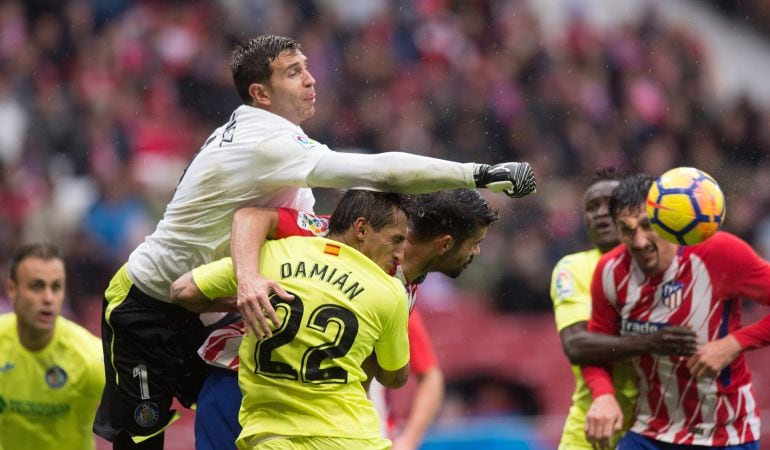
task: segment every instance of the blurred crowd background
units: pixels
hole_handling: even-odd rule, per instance
[[[528,1],[520,0],[300,0],[296,1],[6,0],[0,3],[0,278],[6,278],[8,252],[22,241],[49,239],[64,248],[69,276],[69,314],[97,331],[103,291],[110,276],[158,221],[186,164],[213,129],[225,122],[239,101],[230,79],[229,59],[234,43],[264,32],[293,36],[301,42],[317,84],[317,114],[303,126],[308,135],[338,150],[365,152],[401,150],[447,159],[493,163],[512,160],[531,162],[538,177],[538,194],[520,200],[488,196],[503,217],[489,234],[475,263],[457,282],[435,275],[428,279],[419,308],[424,309],[451,387],[445,416],[520,414],[553,416],[556,429],[566,413],[572,380],[553,325],[548,290],[552,266],[562,255],[588,247],[582,223],[582,193],[595,169],[606,166],[658,175],[672,167],[691,164],[714,175],[728,196],[727,229],[748,240],[763,257],[770,258],[770,108],[748,91],[726,99],[716,95],[713,58],[702,37],[692,29],[663,19],[654,6],[611,27],[599,28],[584,18],[577,1],[562,29],[547,32]],[[770,52],[770,1],[701,2],[739,27],[754,30]],[[336,193],[319,191],[318,212],[330,212]],[[550,387],[527,379],[542,379],[538,367],[563,385]],[[536,352],[542,360],[526,361],[527,352]]]

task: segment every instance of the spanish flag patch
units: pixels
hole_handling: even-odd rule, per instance
[[[329,254],[335,256],[339,256],[341,248],[339,245],[331,244],[327,243],[324,248],[324,252],[325,254]]]

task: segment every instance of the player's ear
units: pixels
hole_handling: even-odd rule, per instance
[[[263,107],[270,106],[271,102],[270,95],[267,85],[260,83],[253,83],[249,85],[248,91],[252,100],[252,104],[255,106],[261,106]]]
[[[436,238],[436,242],[439,248],[439,253],[441,256],[453,248],[456,242],[452,236],[448,234],[440,236]]]
[[[368,220],[362,217],[359,217],[354,221],[353,226],[354,233],[357,240],[362,241],[366,238],[367,231],[369,227]]]
[[[17,296],[17,287],[16,282],[12,279],[8,277],[5,284],[7,296],[9,300],[12,305],[14,304]]]

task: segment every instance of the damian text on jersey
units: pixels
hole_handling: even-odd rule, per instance
[[[295,263],[288,262],[281,264],[281,279],[291,278],[308,278],[321,280],[335,287],[346,295],[350,301],[362,293],[365,289],[359,282],[351,279],[350,276],[352,272],[348,271],[340,271],[338,274],[338,268],[327,265],[321,265],[317,263],[305,263],[303,260]]]

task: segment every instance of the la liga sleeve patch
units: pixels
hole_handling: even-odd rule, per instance
[[[574,289],[574,285],[573,281],[572,274],[566,271],[562,270],[557,273],[555,281],[555,289],[557,298],[560,303],[564,298],[573,295]]]
[[[329,222],[327,218],[320,217],[313,214],[302,212],[298,212],[297,217],[297,223],[298,227],[311,233],[316,236],[325,237],[328,233]]]
[[[294,140],[302,145],[307,148],[311,149],[321,144],[319,142],[309,138],[306,136],[298,134],[294,134]]]

